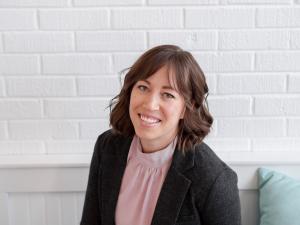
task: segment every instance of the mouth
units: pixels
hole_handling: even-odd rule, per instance
[[[147,115],[141,114],[139,113],[138,115],[139,117],[145,125],[155,125],[160,123],[161,121],[160,119],[150,116],[145,116]]]

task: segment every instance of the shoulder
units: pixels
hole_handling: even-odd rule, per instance
[[[212,188],[230,188],[231,185],[235,185],[237,182],[237,177],[235,171],[232,170],[229,165],[228,165],[215,154],[215,153],[206,143],[202,142],[202,143],[196,146],[193,152],[194,156],[194,167],[186,174],[192,182],[192,188],[194,189],[194,193],[206,194],[209,193]]]
[[[202,171],[208,174],[205,172],[209,172],[210,176],[216,176],[220,173],[225,170],[229,170],[233,171],[224,161],[220,159],[212,149],[204,142],[202,142],[202,143],[196,146],[195,145],[194,154],[194,166],[196,170],[200,172]]]
[[[237,183],[238,181],[236,173],[223,161],[215,154],[209,146],[203,143],[196,147],[194,154],[194,172],[192,190],[196,204],[202,215],[202,218],[205,224],[240,224],[240,207],[239,192]]]
[[[101,154],[109,153],[113,153],[118,150],[119,150],[120,146],[124,145],[125,144],[131,143],[131,137],[127,137],[119,134],[115,132],[111,129],[109,129],[99,135],[96,141],[94,149],[94,152],[96,152],[100,155]]]

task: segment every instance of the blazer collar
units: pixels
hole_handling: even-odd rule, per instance
[[[185,156],[176,148],[174,152],[172,162],[160,192],[154,213],[151,225],[174,225],[182,204],[191,182],[183,173],[194,166],[194,151],[188,151]],[[109,154],[103,154],[102,158],[101,195],[100,205],[101,209],[101,216],[102,224],[110,225],[114,225],[115,211],[123,175],[126,167],[127,158],[132,138],[126,138],[122,141],[115,141],[109,148]]]

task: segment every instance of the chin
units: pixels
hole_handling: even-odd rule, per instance
[[[148,131],[144,129],[135,129],[135,131],[136,135],[140,138],[148,139],[152,139],[156,137],[154,136],[157,136],[157,132],[152,131]]]

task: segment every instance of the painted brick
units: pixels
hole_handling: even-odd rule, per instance
[[[257,26],[260,27],[284,27],[282,28],[291,27],[299,27],[300,25],[300,8],[262,8],[257,10]]]
[[[9,122],[8,126],[10,137],[13,139],[61,139],[65,138],[66,139],[71,138],[72,139],[78,138],[78,124],[74,122],[60,121],[41,121],[34,120],[30,121],[20,121],[14,122],[16,121]]]
[[[250,97],[217,97],[211,96],[208,100],[209,109],[213,116],[243,116],[250,115],[251,113],[250,103],[251,101]]]
[[[253,164],[264,164],[273,163],[277,164],[280,162],[288,163],[290,162],[295,163],[299,162],[297,160],[299,156],[298,152],[289,151],[289,152],[284,151],[284,153],[282,152],[269,150],[269,148],[267,145],[268,149],[264,148],[259,151],[253,151],[249,152],[245,151],[241,152],[219,152],[218,155],[223,160],[229,162],[245,163],[248,164],[249,162]]]
[[[259,71],[300,71],[300,65],[299,60],[300,56],[300,52],[269,52],[265,53],[256,53],[256,58],[255,63],[256,61],[255,69]]]
[[[177,45],[184,49],[189,50],[209,50],[216,49],[217,45],[217,34],[216,32],[208,31],[200,32],[202,31],[150,31],[149,34],[149,43],[150,47],[153,47],[157,45],[164,44],[172,44]]]
[[[27,55],[0,55],[0,75],[5,74],[3,75],[9,74],[7,75],[14,74],[20,74],[24,75],[29,74],[38,74],[39,72],[39,61],[37,56]]]
[[[294,49],[300,49],[300,31],[291,31],[291,42],[290,40],[291,44],[291,48]]]
[[[246,138],[254,137],[259,137],[263,138],[270,137],[280,137],[284,136],[285,124],[284,119],[264,118],[223,118],[218,121],[218,137],[248,137]]]
[[[254,101],[255,105],[254,106],[256,115],[273,116],[299,116],[300,114],[300,98],[299,96],[279,97],[274,96],[270,97],[255,97]]]
[[[185,26],[188,28],[210,28],[208,29],[217,28],[250,28],[254,27],[254,9],[236,8],[223,8],[218,8],[196,9],[190,8],[186,9],[186,13]]]
[[[288,92],[291,92],[300,93],[300,74],[295,74],[293,75],[289,75],[288,88]]]
[[[212,74],[205,74],[206,82],[208,86],[209,90],[209,94],[215,94],[216,92],[217,80],[216,75]]]
[[[80,140],[82,141],[51,141],[46,142],[46,148],[47,154],[86,154],[91,153],[93,152],[94,144],[95,144],[94,141],[84,141]]]
[[[66,9],[62,10],[40,10],[39,16],[40,20],[40,28],[44,30],[88,30],[103,29],[108,28],[109,24],[108,11],[104,9]]]
[[[0,155],[17,155],[36,154],[44,154],[45,152],[45,150],[42,142],[36,141],[2,141],[0,142],[0,146],[1,152],[0,150]]]
[[[31,78],[27,77],[25,78],[11,78],[7,79],[7,90],[8,96],[20,96],[18,97],[34,96],[38,97],[45,96],[76,96],[75,87],[75,83],[74,79],[70,78],[47,78],[33,77]]]
[[[219,48],[223,50],[223,49],[228,50],[240,50],[257,49],[261,50],[272,49],[288,49],[289,45],[289,31],[278,31],[274,30],[270,31],[256,31],[258,30],[250,31],[238,31],[224,31],[220,32],[219,43]]]
[[[1,32],[0,34],[0,53],[3,52],[3,47],[4,49],[3,44],[3,40]]]
[[[0,96],[4,96],[5,94],[5,88],[4,84],[5,84],[3,79],[0,78]]]
[[[165,28],[183,28],[183,14],[182,10],[174,8],[138,8],[136,9],[112,9],[112,24],[113,28],[124,29],[138,29]]]
[[[138,52],[140,53],[117,53],[113,54],[113,66],[114,72],[118,73],[127,68],[132,66],[133,64],[138,58],[142,52]]]
[[[37,28],[36,24],[37,24],[34,10],[16,9],[0,9],[0,30],[33,30]]]
[[[146,49],[159,44],[175,44],[192,52],[205,73],[210,91],[209,108],[215,118],[212,130],[205,140],[222,159],[234,161],[296,161],[299,157],[300,135],[299,131],[300,111],[299,105],[300,81],[299,70],[300,47],[299,18],[300,10],[297,6],[299,0],[159,0],[126,0],[122,1],[110,0],[14,0],[8,1],[0,0],[0,98],[0,155],[53,154],[91,154],[97,136],[109,127],[109,99],[119,91],[119,71],[131,66]],[[34,214],[29,214],[34,221],[46,219]],[[67,206],[71,203],[68,197],[62,205]],[[66,215],[61,218],[63,223],[69,222]],[[34,209],[38,206],[29,202]],[[13,221],[21,222],[23,217]],[[56,221],[49,219],[49,224]]]
[[[193,54],[195,57],[200,66],[203,70],[205,72],[229,72],[248,71],[252,71],[251,66],[253,59],[252,55],[249,53],[241,53],[239,52],[235,53],[227,52],[225,53],[195,53]]]
[[[220,4],[245,4],[249,5],[254,4],[272,4],[276,5],[281,4],[290,4],[291,2],[291,0],[221,0]]]
[[[8,52],[63,52],[72,51],[74,50],[74,46],[71,33],[61,32],[29,32],[23,33],[17,32],[19,33],[10,33],[4,34],[5,51]]]
[[[66,54],[62,55],[46,55],[42,56],[43,68],[43,73],[48,74],[106,74],[110,72],[111,68],[111,61],[108,55],[102,54],[77,54],[69,55]]]
[[[41,104],[39,100],[29,100],[21,99],[19,100],[1,100],[0,103],[0,119],[6,119],[4,120],[11,119],[22,119],[37,118],[41,118]]]
[[[68,6],[70,1],[68,0],[9,0],[11,1],[0,0],[0,7],[57,7]]]
[[[299,137],[300,139],[300,119],[298,118],[291,118],[289,119],[288,120],[288,136]]]
[[[6,129],[7,131],[6,127],[6,123],[4,121],[0,121],[0,140],[3,140],[7,138],[8,137],[7,133]],[[1,155],[1,150],[0,153]]]
[[[98,51],[96,52],[103,51],[140,51],[146,49],[146,36],[144,32],[136,32],[128,31],[124,32],[116,31],[111,31],[107,32],[105,31],[103,32],[79,32],[76,37],[77,37],[76,42],[78,51]]]
[[[249,75],[240,74],[236,75],[220,75],[218,81],[218,90],[217,88],[218,93],[227,94],[233,94],[237,93],[242,94],[251,93],[255,94],[260,93],[281,93],[285,92],[286,76],[284,75],[263,75],[265,74]]]
[[[137,5],[142,5],[144,1],[142,0],[121,0],[123,1],[117,0],[74,0],[75,7],[76,6],[111,6],[122,5],[126,6]]]
[[[273,155],[274,154],[273,152],[277,152],[277,154],[283,156],[283,154],[287,156],[292,156],[292,154],[288,151],[294,151],[299,152],[300,140],[300,139],[296,139],[288,138],[283,139],[275,138],[277,139],[271,138],[269,139],[261,139],[253,140],[253,150],[256,151],[273,151],[272,154],[269,153],[269,155]],[[298,158],[297,154],[293,154],[295,158],[294,159]],[[282,159],[282,157],[278,159],[281,159],[282,161],[286,161],[286,159]],[[268,160],[268,157],[264,158]]]
[[[49,118],[90,118],[88,119],[95,118],[107,118],[109,114],[109,110],[105,108],[109,105],[109,99],[100,99],[96,100],[84,99],[67,99],[63,100],[45,100],[45,115]]]
[[[224,152],[243,151],[249,151],[251,150],[250,146],[250,142],[248,139],[240,138],[241,139],[233,138],[208,138],[210,139],[205,139],[205,141],[204,142],[208,144],[215,152]]]
[[[80,129],[80,138],[87,139],[91,139],[96,140],[97,137],[103,132],[108,129],[109,129],[109,120],[107,119],[105,120],[95,120],[83,121],[79,123]]]
[[[164,6],[173,5],[185,5],[183,6],[190,5],[213,5],[218,4],[218,0],[148,0],[148,4],[151,5],[166,5]]]
[[[120,90],[120,81],[118,77],[86,77],[82,78],[77,78],[78,94],[80,96],[114,96],[118,94]]]

